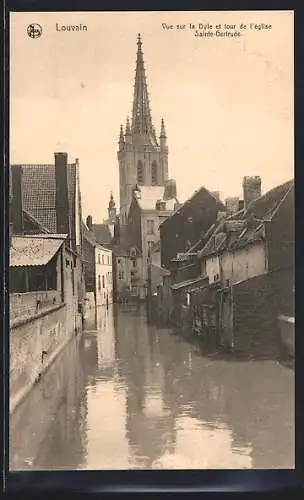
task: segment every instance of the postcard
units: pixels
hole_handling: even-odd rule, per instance
[[[291,469],[295,468],[294,417],[294,179],[294,82],[293,11],[10,12],[10,306],[9,441],[10,471],[56,470],[221,469]]]

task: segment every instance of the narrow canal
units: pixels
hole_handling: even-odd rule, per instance
[[[34,469],[129,469],[185,468],[189,469],[236,468],[294,468],[294,370],[271,360],[237,360],[230,357],[208,356],[196,345],[167,330],[147,326],[145,313],[115,312],[113,307],[108,310],[102,308],[86,321],[85,332],[71,341],[46,374],[16,410],[10,420],[10,468],[15,470]]]

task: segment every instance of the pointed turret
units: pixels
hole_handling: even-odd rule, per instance
[[[134,92],[132,116],[132,132],[133,134],[145,136],[149,139],[153,141],[153,134],[152,121],[149,101],[143,56],[141,39],[140,34],[138,34],[137,45],[137,51],[136,72],[135,77]]]
[[[161,124],[160,140],[160,144],[161,150],[165,150],[165,149],[167,145],[167,139],[164,122],[164,120],[162,117]]]
[[[161,123],[161,127],[160,138],[164,138],[165,139],[167,138],[165,129],[164,120],[162,117]]]
[[[125,143],[127,144],[131,144],[132,142],[132,137],[131,128],[130,124],[129,117],[127,117],[126,124],[125,139]]]
[[[123,146],[125,141],[124,140],[124,136],[123,125],[121,125],[120,128],[119,142],[119,146],[121,147]]]

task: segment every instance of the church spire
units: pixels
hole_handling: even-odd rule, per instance
[[[161,122],[161,127],[160,138],[165,138],[167,137],[166,134],[164,122],[164,120],[162,117]]]
[[[130,136],[131,135],[131,131],[129,117],[127,117],[126,124],[126,136]]]
[[[138,33],[137,46],[137,51],[136,72],[135,77],[134,92],[132,116],[132,133],[147,136],[153,140],[153,132],[151,114],[147,86],[143,57],[141,36]]]
[[[121,125],[120,128],[119,143],[119,144],[123,144],[124,142],[124,136],[123,125]]]

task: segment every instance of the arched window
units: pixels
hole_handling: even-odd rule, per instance
[[[137,166],[137,182],[139,185],[144,183],[144,172],[143,165],[141,160],[139,160]]]
[[[158,183],[158,178],[157,165],[156,161],[153,161],[152,166],[152,185],[157,185]]]

